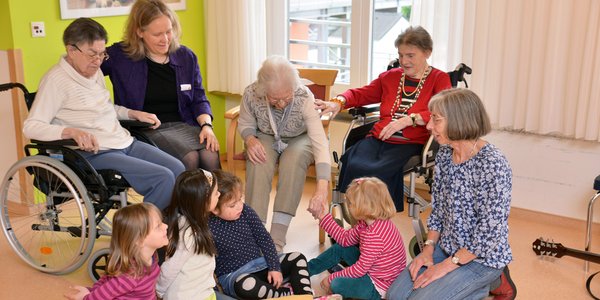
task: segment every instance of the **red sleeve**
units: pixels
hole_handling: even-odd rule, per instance
[[[359,236],[357,228],[361,225],[361,222],[364,223],[364,221],[360,221],[353,227],[347,230],[338,225],[330,214],[326,214],[320,222],[320,226],[339,244],[344,247],[355,245],[359,244]]]
[[[374,79],[371,83],[365,86],[359,88],[349,89],[341,94],[346,100],[345,108],[358,107],[381,102],[382,95],[384,91],[383,86],[382,79],[382,75],[386,72],[380,74],[378,78]]]

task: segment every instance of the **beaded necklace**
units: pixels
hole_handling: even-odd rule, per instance
[[[415,95],[414,99],[410,101],[406,101],[410,103],[405,106],[402,112],[404,113],[414,105],[418,98],[420,94],[421,90],[425,83],[425,81],[432,69],[432,67],[428,66],[421,77],[417,86],[413,92],[409,94],[405,93],[404,86],[406,73],[403,72],[398,88],[396,97],[391,109],[390,113],[392,117],[392,119],[396,119],[395,113],[402,105],[402,95],[409,97]]]

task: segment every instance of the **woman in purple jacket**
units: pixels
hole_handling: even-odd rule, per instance
[[[161,122],[157,129],[149,129],[144,133],[164,151],[180,159],[188,170],[199,168],[210,170],[220,169],[219,144],[213,131],[211,107],[204,90],[196,55],[188,48],[179,44],[180,27],[176,14],[160,0],[139,0],[133,5],[127,23],[123,41],[112,45],[106,50],[110,58],[100,66],[104,74],[109,76],[113,84],[115,103],[132,109],[141,110],[155,114]]]

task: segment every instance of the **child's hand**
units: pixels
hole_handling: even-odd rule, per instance
[[[278,289],[281,285],[283,280],[282,273],[278,271],[269,271],[268,274],[268,282],[272,284],[274,287]]]
[[[90,293],[90,292],[86,287],[80,286],[71,286],[69,287],[70,291],[69,293],[64,295],[64,297],[70,300],[80,300]]]
[[[323,279],[320,284],[321,288],[325,291],[325,294],[332,294],[331,288],[330,285],[329,278],[327,277]]]

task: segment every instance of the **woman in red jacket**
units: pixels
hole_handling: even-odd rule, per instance
[[[431,37],[425,29],[419,26],[406,29],[395,41],[395,45],[398,50],[400,67],[383,73],[369,84],[360,88],[350,89],[327,102],[316,100],[316,107],[324,113],[331,112],[335,115],[342,109],[376,103],[380,103],[380,118],[366,137],[348,149],[342,157],[342,167],[339,178],[339,187],[341,192],[345,192],[348,185],[353,179],[366,176],[376,176],[386,183],[398,211],[403,211],[403,167],[410,157],[419,154],[429,137],[429,133],[425,126],[431,117],[427,106],[432,96],[452,86],[449,77],[446,73],[428,65],[427,60],[431,55],[433,44]]]

